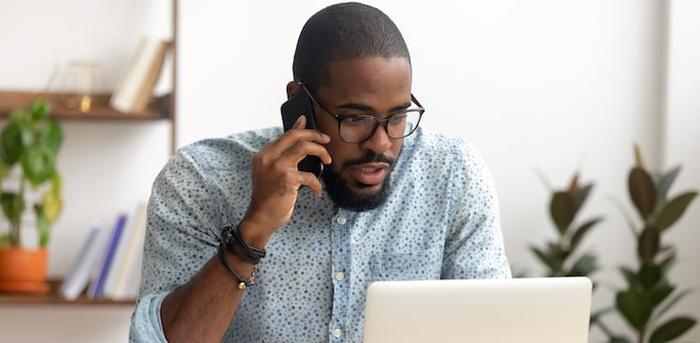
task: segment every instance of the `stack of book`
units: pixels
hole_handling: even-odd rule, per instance
[[[118,300],[124,300],[135,299],[138,295],[138,290],[140,282],[143,246],[146,224],[146,203],[140,203],[130,217],[124,214],[118,215],[116,221],[112,227],[105,227],[98,225],[92,228],[78,256],[66,277],[59,290],[60,295],[67,299],[74,299],[78,297],[87,289],[86,295],[90,299],[96,299],[100,298]]]

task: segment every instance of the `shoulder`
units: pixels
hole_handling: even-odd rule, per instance
[[[225,137],[204,139],[188,145],[179,149],[173,158],[174,162],[181,161],[186,161],[193,164],[204,171],[225,169],[232,170],[248,169],[250,166],[250,160],[251,156],[263,148],[266,144],[280,136],[282,132],[281,128],[276,127],[241,132]]]
[[[453,137],[438,133],[430,132],[419,128],[418,131],[405,142],[404,152],[406,153],[406,159],[416,163],[421,164],[434,170],[442,170],[452,173],[458,170],[464,173],[467,169],[477,173],[486,167],[482,157],[475,147],[462,137]]]

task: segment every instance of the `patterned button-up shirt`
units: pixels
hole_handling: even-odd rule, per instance
[[[510,270],[504,251],[495,186],[485,164],[473,147],[463,141],[425,132],[420,129],[406,140],[390,177],[390,193],[385,203],[375,209],[363,212],[353,212],[336,206],[326,193],[319,200],[306,187],[301,190],[290,222],[276,231],[266,247],[269,255],[258,264],[255,285],[246,289],[237,312],[224,337],[225,342],[362,342],[366,289],[371,281],[382,280],[509,278]],[[165,342],[160,316],[160,305],[167,294],[192,278],[215,253],[223,227],[240,222],[245,213],[251,197],[251,157],[267,143],[281,135],[281,128],[272,128],[236,134],[226,138],[204,140],[180,149],[170,160],[155,180],[149,205],[140,299],[132,317],[130,339],[139,342]]]

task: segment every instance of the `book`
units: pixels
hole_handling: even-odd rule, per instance
[[[71,300],[75,299],[84,291],[91,279],[94,269],[98,265],[99,259],[103,251],[103,246],[102,241],[105,235],[106,230],[99,226],[93,226],[83,244],[79,254],[72,266],[69,272],[66,276],[59,289],[59,294],[64,298]]]
[[[104,298],[116,298],[118,292],[120,296],[123,294],[126,275],[133,262],[134,256],[138,247],[138,236],[144,234],[141,228],[142,224],[145,220],[146,207],[145,203],[139,203],[136,207],[132,216],[128,219],[123,233],[114,257],[114,260],[106,281],[103,293]]]
[[[140,282],[145,235],[145,231],[147,223],[147,205],[143,203],[138,214],[137,220],[135,223],[135,229],[132,233],[132,238],[124,265],[119,274],[116,287],[113,296],[114,299],[121,300],[133,299],[137,297]]]
[[[110,100],[110,106],[119,111],[127,113],[136,113],[143,112],[146,108],[152,96],[153,91],[158,80],[165,60],[165,56],[169,45],[166,41],[143,38],[139,44],[126,69],[116,87]]]
[[[127,219],[127,215],[121,214],[118,217],[116,222],[104,247],[104,253],[96,277],[91,284],[88,290],[88,298],[93,299],[101,297],[108,274],[120,239]]]

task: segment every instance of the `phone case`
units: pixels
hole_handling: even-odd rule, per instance
[[[306,129],[316,129],[315,121],[315,117],[312,100],[310,98],[305,92],[301,91],[281,105],[281,110],[283,126],[285,132],[292,128],[297,119],[303,114],[306,118]],[[298,170],[303,171],[310,172],[317,176],[321,175],[323,171],[323,165],[320,159],[315,156],[306,156],[298,165]]]

